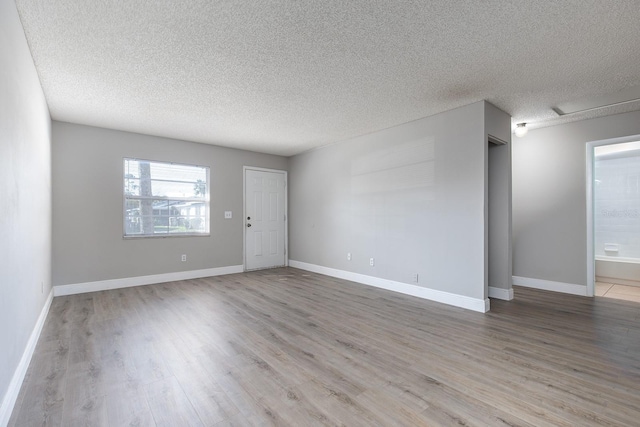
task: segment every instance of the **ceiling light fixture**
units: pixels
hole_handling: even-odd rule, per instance
[[[528,128],[526,127],[526,123],[518,123],[516,127],[515,132],[514,132],[517,137],[521,137],[525,136],[528,132]]]

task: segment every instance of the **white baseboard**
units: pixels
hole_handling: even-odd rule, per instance
[[[7,426],[12,413],[28,368],[33,355],[51,305],[54,295],[53,288],[47,298],[36,323],[28,341],[20,361],[14,373],[4,398],[0,407],[0,426]]]
[[[229,274],[240,273],[244,271],[242,265],[231,266],[169,273],[117,279],[54,286],[54,296],[60,296],[114,289],[168,282],[223,275]]]
[[[514,299],[514,294],[512,288],[508,289],[494,287],[488,286],[488,294],[489,298],[501,299],[502,300],[510,301]]]
[[[307,263],[293,260],[289,260],[289,266],[329,276],[364,284],[413,296],[429,300],[483,313],[489,311],[490,303],[488,298],[484,300],[446,292],[390,280],[360,274]]]
[[[560,282],[551,281],[540,279],[528,278],[516,276],[513,276],[513,285],[545,290],[565,293],[583,296],[587,296],[587,287],[582,285]]]

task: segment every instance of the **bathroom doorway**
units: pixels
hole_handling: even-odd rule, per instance
[[[587,143],[587,217],[588,269],[588,294],[640,302],[640,135]]]

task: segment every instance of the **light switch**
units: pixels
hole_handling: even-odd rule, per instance
[[[227,219],[232,219],[232,211],[225,211],[224,214],[224,218]]]

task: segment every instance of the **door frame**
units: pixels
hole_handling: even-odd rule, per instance
[[[246,222],[247,215],[246,208],[246,189],[247,191],[246,181],[247,171],[250,170],[263,172],[280,173],[284,175],[285,190],[284,199],[284,213],[285,217],[284,232],[284,265],[289,266],[288,235],[288,173],[286,170],[282,170],[248,166],[244,165],[243,168],[243,192],[242,196],[243,200],[243,215],[242,219],[243,235],[243,271],[247,271],[246,253],[247,249],[246,244],[246,233],[247,229]]]
[[[601,146],[640,141],[640,135],[631,135],[629,136],[586,142],[586,202],[587,228],[586,233],[587,239],[587,296],[592,297],[595,295],[595,259],[594,236],[594,161],[595,158],[594,153],[596,147]]]

